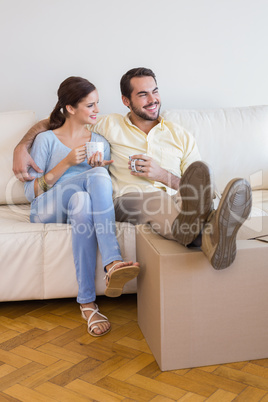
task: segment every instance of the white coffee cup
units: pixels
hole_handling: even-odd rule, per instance
[[[104,157],[104,143],[102,142],[86,142],[86,149],[87,159],[92,156],[92,155],[98,151],[99,152],[101,152],[103,157]]]
[[[130,154],[129,159],[131,162],[131,170],[134,172],[140,173],[142,171],[138,171],[136,168],[136,161],[140,161],[144,159],[135,159],[131,158],[134,156],[132,154],[131,156]],[[144,155],[148,155],[145,153],[141,154]]]

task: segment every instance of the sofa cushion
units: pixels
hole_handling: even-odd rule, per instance
[[[214,172],[216,185],[221,193],[228,181],[235,177],[243,177],[250,181],[252,188],[257,189],[268,189],[268,106],[256,106],[252,107],[206,110],[174,110],[164,111],[162,114],[164,118],[177,123],[193,134],[196,139],[203,160],[210,164]]]
[[[75,297],[78,289],[73,258],[71,239],[71,226],[67,224],[44,224],[38,223],[30,224],[30,204],[26,205],[0,205],[0,246],[1,254],[0,277],[0,301],[59,298],[64,297]],[[132,224],[116,222],[116,232],[122,256],[125,261],[136,261],[135,228]],[[103,295],[105,290],[104,271],[102,265],[101,256],[98,249],[97,258],[95,286],[97,295]],[[124,293],[136,293],[136,278],[127,283],[124,288]],[[16,284],[11,286],[15,279]]]
[[[0,204],[10,204],[29,203],[24,195],[24,185],[16,179],[12,171],[13,157],[13,151],[15,147],[30,127],[34,125],[36,121],[34,112],[30,111],[18,111],[14,112],[10,112],[0,113],[0,136],[1,140],[0,157]]]
[[[218,190],[222,192],[228,181],[234,177],[244,177],[248,179],[254,189],[268,189],[268,106],[257,106],[252,107],[206,110],[175,110],[164,111],[162,114],[165,119],[173,121],[181,125],[195,136],[202,158],[212,166]],[[34,111],[17,111],[13,112],[0,113],[0,131],[1,139],[0,162],[1,173],[0,182],[0,204],[16,204],[28,202],[24,194],[23,184],[14,177],[12,170],[13,149],[27,131],[36,121]]]

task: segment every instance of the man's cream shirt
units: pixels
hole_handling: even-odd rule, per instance
[[[147,135],[130,121],[129,115],[125,116],[118,114],[111,114],[106,116],[102,116],[94,126],[88,125],[88,129],[104,136],[110,144],[111,148],[111,157],[114,161],[110,166],[109,170],[111,174],[114,198],[130,192],[149,192],[162,190],[166,191],[171,195],[177,192],[160,183],[136,176],[130,174],[128,167],[129,156],[145,153],[152,158],[163,168],[177,176],[180,177],[191,163],[200,159],[199,152],[194,137],[177,124],[167,121],[160,117],[159,122]]]

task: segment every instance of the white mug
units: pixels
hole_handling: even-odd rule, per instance
[[[132,159],[132,156],[134,155],[130,155],[129,158],[129,159],[131,162],[131,170],[135,172],[140,173],[140,171],[136,170],[136,161],[139,160],[144,160],[142,159]],[[148,155],[145,153],[141,154],[144,155]]]
[[[99,152],[101,152],[103,157],[104,157],[104,143],[102,142],[86,142],[86,149],[87,159],[92,156],[92,155],[98,151]]]

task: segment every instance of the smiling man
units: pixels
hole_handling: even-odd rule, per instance
[[[114,114],[103,116],[94,126],[88,126],[89,130],[103,135],[111,144],[111,157],[114,161],[110,168],[113,185],[113,195],[117,221],[126,221],[135,224],[149,223],[155,231],[168,239],[173,239],[184,245],[200,245],[215,270],[226,268],[234,261],[236,254],[236,233],[251,211],[251,189],[245,179],[234,179],[226,187],[217,210],[213,210],[214,190],[209,167],[201,161],[194,137],[183,128],[162,118],[160,114],[161,101],[155,75],[151,70],[143,67],[129,70],[121,79],[120,84],[123,104],[129,108],[129,113],[125,116]],[[30,180],[26,172],[29,165],[39,169],[29,158],[27,147],[38,133],[47,129],[47,121],[43,121],[34,126],[27,134],[14,152],[14,173],[22,180]]]
[[[131,192],[148,193],[162,190],[171,194],[177,193],[181,175],[191,163],[201,159],[194,138],[182,128],[159,117],[161,104],[161,99],[154,74],[151,70],[143,68],[129,70],[122,78],[120,83],[123,103],[131,110],[125,117],[119,114],[111,114],[103,117],[93,126],[88,126],[88,128],[106,137],[111,145],[112,158],[115,162],[109,167],[113,182],[114,199]],[[132,159],[141,159],[135,162],[136,172],[131,171],[129,158],[132,154]]]

